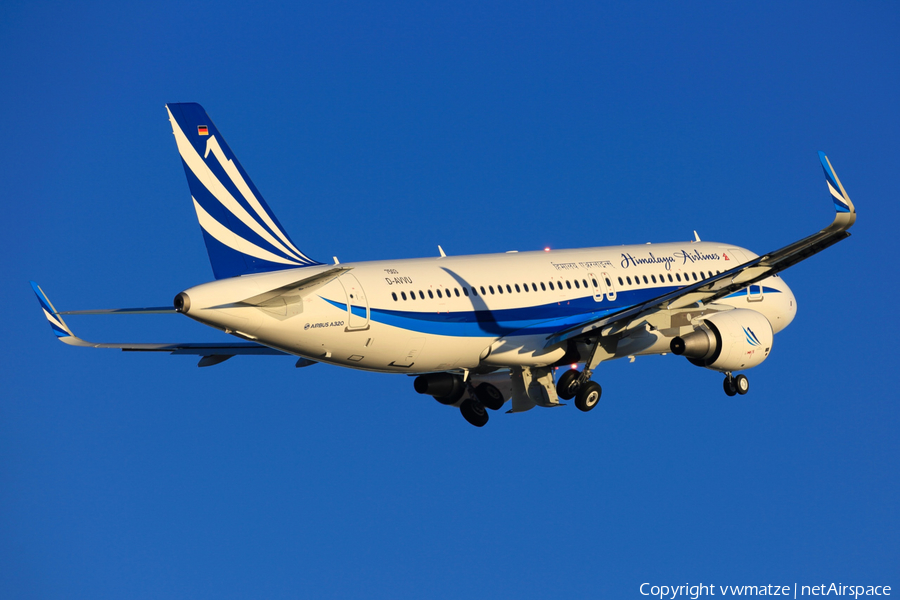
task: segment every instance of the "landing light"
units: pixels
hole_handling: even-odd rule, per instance
[[[577,369],[578,365],[577,363],[574,363],[570,365],[570,369],[574,370]]]
[[[544,250],[545,252],[549,252],[550,251],[550,247],[545,247]]]

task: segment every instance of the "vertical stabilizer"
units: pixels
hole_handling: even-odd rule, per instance
[[[216,279],[322,264],[309,258],[298,249],[284,230],[203,108],[197,103],[167,104],[167,109],[178,149],[184,166],[194,206],[201,228]]]

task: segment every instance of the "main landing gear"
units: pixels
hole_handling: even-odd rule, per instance
[[[726,394],[731,397],[737,394],[744,395],[748,393],[749,389],[749,380],[745,375],[741,374],[735,377],[729,372],[726,376],[723,382],[723,387]]]
[[[482,427],[489,421],[489,415],[486,409],[495,410],[501,409],[506,399],[501,391],[491,383],[483,382],[475,386],[468,382],[464,382],[461,376],[448,373],[437,373],[417,377],[415,383],[416,392],[433,396],[439,403],[452,406],[458,406],[463,417],[471,424],[477,427]]]
[[[469,423],[477,427],[482,427],[489,421],[489,416],[484,405],[479,401],[471,399],[466,399],[461,404],[459,408],[462,415]]]
[[[489,421],[489,413],[484,409],[499,410],[503,406],[505,399],[500,391],[492,384],[485,382],[475,387],[473,391],[471,385],[467,386],[472,397],[465,400],[460,404],[460,412],[467,422],[477,427],[482,427]]]
[[[556,386],[557,394],[561,399],[568,400],[575,398],[575,404],[578,409],[584,412],[591,411],[598,403],[602,394],[602,387],[597,383],[589,380],[580,372],[574,369],[570,369],[561,375]]]

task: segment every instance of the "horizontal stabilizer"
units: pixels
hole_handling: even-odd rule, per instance
[[[120,314],[124,315],[143,314],[177,314],[175,307],[149,307],[147,308],[129,308],[107,309],[80,310],[78,311],[62,311],[56,314],[63,315],[101,315]]]
[[[58,312],[38,284],[30,282],[47,320],[58,339],[67,345],[83,347],[117,349],[138,352],[166,352],[175,354],[203,356],[200,366],[208,366],[227,359],[218,357],[230,357],[236,355],[286,355],[286,352],[252,342],[202,343],[98,343],[85,340],[76,336],[62,318],[60,314],[146,314],[175,313],[174,309],[112,309],[92,311],[72,311],[65,313]]]

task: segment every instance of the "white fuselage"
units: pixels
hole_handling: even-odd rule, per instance
[[[567,344],[544,347],[555,332],[594,317],[615,312],[734,267],[756,256],[752,252],[725,244],[700,242],[656,244],[365,262],[340,264],[352,269],[326,284],[293,298],[288,295],[264,306],[244,306],[240,301],[335,267],[322,265],[223,279],[185,290],[190,299],[189,317],[231,334],[313,360],[372,371],[418,373],[485,367],[544,366],[557,362],[567,353]],[[716,304],[751,309],[765,315],[776,333],[788,325],[796,313],[796,300],[787,285],[779,277],[773,277],[719,300]],[[621,340],[615,356],[666,353],[678,329],[641,327]]]

